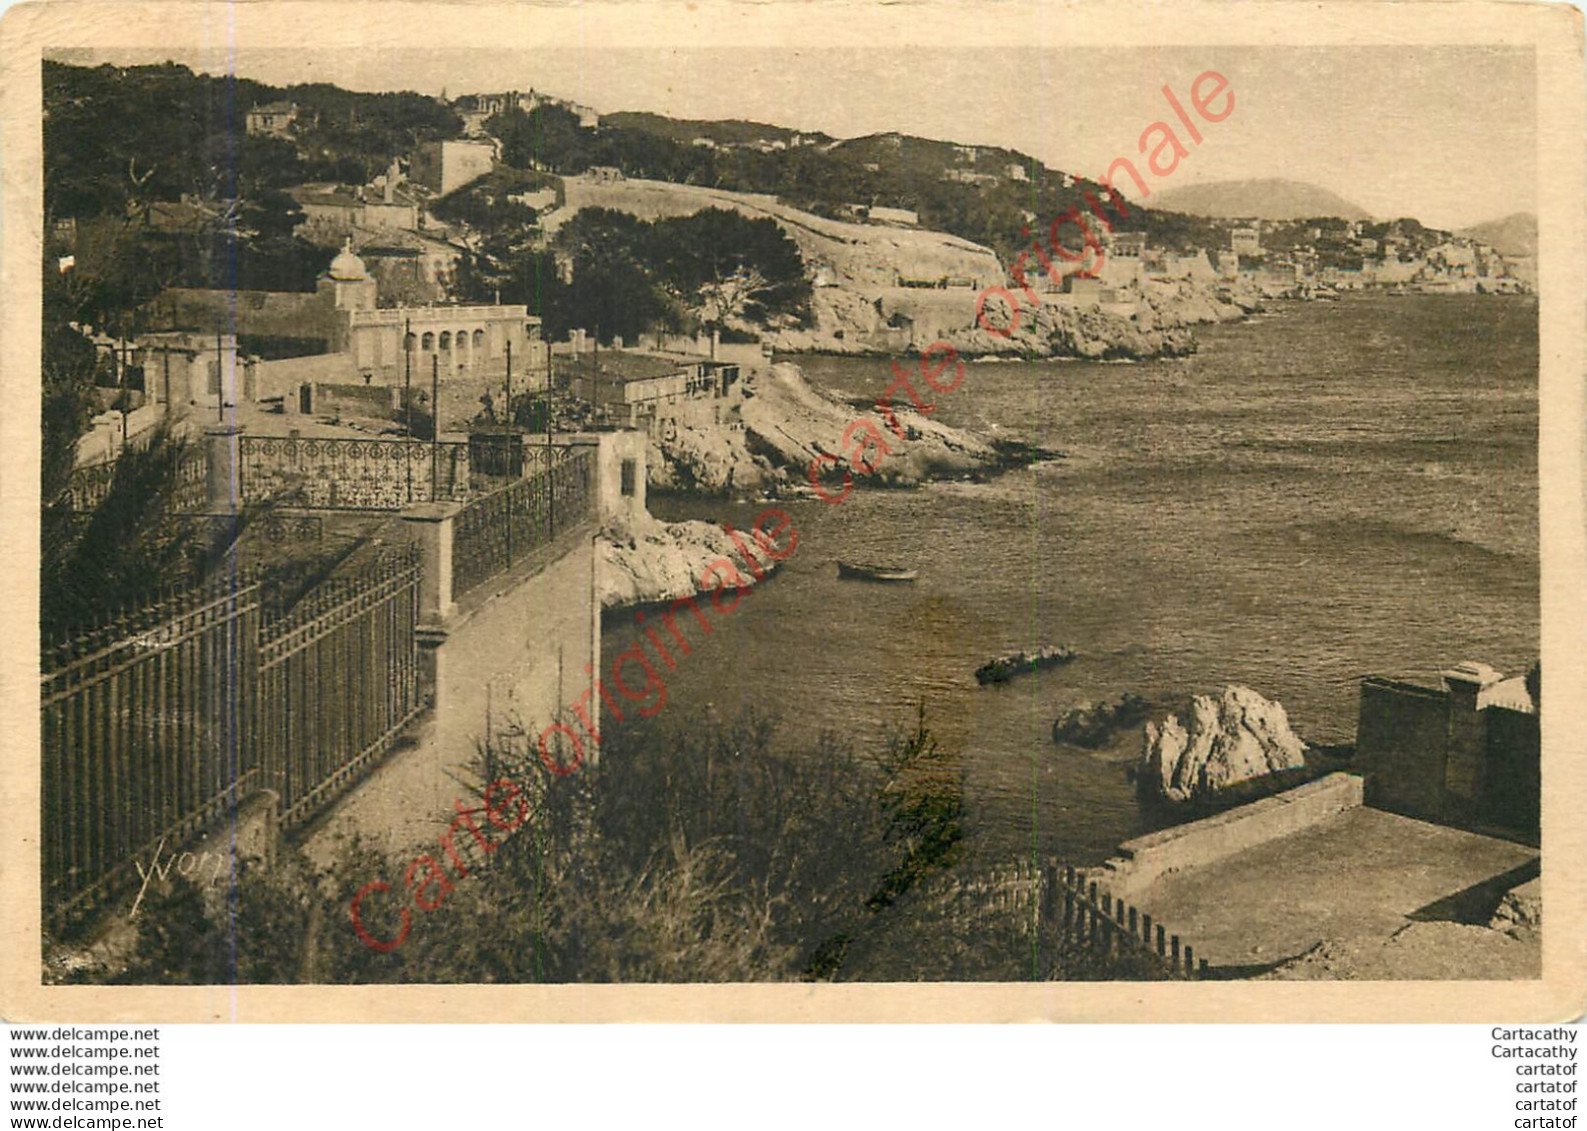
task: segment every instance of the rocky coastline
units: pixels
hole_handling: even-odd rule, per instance
[[[834,455],[859,485],[906,488],[936,479],[988,476],[1038,459],[1059,456],[1015,443],[994,441],[942,423],[915,410],[906,396],[893,409],[902,438],[874,407],[860,408],[811,385],[793,363],[778,363],[746,382],[743,399],[729,418],[713,428],[668,425],[650,440],[647,452],[648,484],[656,490],[739,494],[809,492],[808,467],[821,455]],[[849,457],[855,441],[844,439],[856,422],[868,422],[889,445],[889,453],[869,475],[855,469]]]
[[[976,324],[976,293],[937,293],[894,304],[914,310],[912,320],[957,326],[924,338],[902,339],[884,315],[888,302],[843,287],[818,292],[812,304],[812,326],[778,329],[765,337],[782,354],[819,353],[853,356],[893,356],[941,339],[965,357],[1071,358],[1093,360],[1140,360],[1184,356],[1196,350],[1193,326],[1236,321],[1263,309],[1262,295],[1251,287],[1221,288],[1189,279],[1152,285],[1133,304],[1133,314],[1114,304],[1078,304],[1049,297],[1031,309],[1027,307],[1011,333],[991,332]],[[987,319],[1000,327],[1006,323],[988,313]]]

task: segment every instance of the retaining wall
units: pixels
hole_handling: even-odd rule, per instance
[[[1319,824],[1340,813],[1363,804],[1363,780],[1357,775],[1335,772],[1305,785],[1211,816],[1121,843],[1117,853],[1092,876],[1115,898],[1128,898],[1168,873],[1204,865]]]

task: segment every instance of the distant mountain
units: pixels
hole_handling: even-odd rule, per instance
[[[1252,218],[1274,221],[1288,221],[1327,217],[1367,221],[1371,216],[1358,206],[1321,187],[1307,183],[1273,178],[1198,184],[1169,189],[1153,195],[1149,202],[1155,208],[1220,219]]]
[[[1530,213],[1518,212],[1497,220],[1490,221],[1464,229],[1457,234],[1488,244],[1503,255],[1513,257],[1534,257],[1537,249],[1537,218]]]

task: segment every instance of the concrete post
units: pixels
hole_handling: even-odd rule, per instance
[[[422,568],[420,592],[420,622],[428,627],[439,627],[455,612],[452,576],[453,528],[455,516],[463,509],[462,504],[453,502],[427,502],[408,505],[401,513],[420,549]]]
[[[206,480],[208,509],[212,514],[235,514],[241,508],[242,498],[240,455],[240,437],[244,427],[240,425],[227,423],[206,426],[204,430],[208,459]]]

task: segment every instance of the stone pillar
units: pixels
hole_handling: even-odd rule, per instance
[[[218,514],[235,514],[241,509],[242,497],[240,454],[240,438],[244,428],[240,425],[227,423],[206,426],[204,430],[208,457],[207,478],[207,505],[210,512]]]
[[[440,627],[455,611],[452,576],[453,530],[454,519],[462,509],[462,504],[453,502],[427,502],[408,505],[401,513],[420,549],[422,567],[420,619],[425,627]]]

